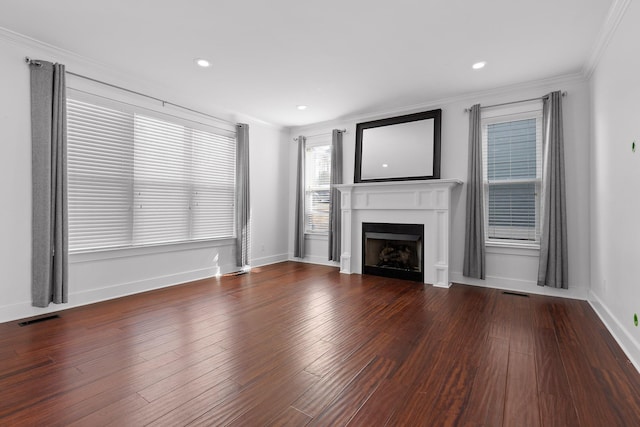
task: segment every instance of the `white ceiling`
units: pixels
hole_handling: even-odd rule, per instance
[[[0,27],[67,50],[131,76],[133,81],[146,81],[163,88],[162,98],[172,94],[196,107],[213,111],[222,109],[258,118],[276,125],[293,126],[400,108],[473,92],[581,72],[592,53],[613,0],[236,0],[100,0],[0,0]],[[214,66],[200,70],[192,61],[198,57],[210,59]],[[481,71],[471,70],[471,64],[483,59],[488,65]],[[296,110],[298,103],[310,106],[305,112]]]

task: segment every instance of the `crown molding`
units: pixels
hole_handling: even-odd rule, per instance
[[[478,101],[478,99],[508,95],[513,92],[546,87],[564,85],[578,83],[586,83],[588,79],[580,72],[568,74],[516,84],[502,86],[486,90],[471,92],[460,95],[440,98],[432,101],[398,107],[361,114],[348,115],[325,121],[299,126],[292,126],[288,128],[291,135],[305,132],[322,130],[333,127],[344,127],[350,124],[365,121],[374,120],[395,115],[408,114],[414,112],[421,111],[458,103],[469,103],[470,106]]]
[[[601,28],[590,56],[584,66],[582,72],[585,78],[590,79],[619,25],[622,20],[631,0],[614,0],[610,8],[606,20]]]
[[[115,69],[99,61],[39,40],[13,31],[0,26],[0,39],[21,47],[36,49],[51,57],[49,58],[39,58],[48,60],[51,62],[72,61],[81,67],[90,70],[96,70],[102,74],[109,75],[121,81],[127,81],[137,86],[143,83],[134,76]],[[243,113],[238,111],[233,111],[218,109],[214,109],[212,115],[217,116],[223,116],[217,119],[226,122],[241,121],[247,121],[277,130],[282,131],[284,127]],[[149,82],[144,82],[145,85],[149,85]],[[29,56],[27,51],[24,56]]]
[[[298,126],[284,126],[266,121],[237,111],[226,111],[239,121],[249,121],[280,131],[298,132],[302,130],[307,131],[313,129],[324,128],[338,124],[370,120],[396,114],[407,114],[412,112],[434,108],[441,105],[459,102],[466,102],[473,103],[479,98],[483,97],[503,95],[513,91],[530,89],[538,87],[583,80],[587,78],[586,74],[582,72],[531,81],[524,83],[503,86],[487,90],[472,92],[456,96],[446,97],[422,103],[393,107],[388,109],[344,116],[325,121]],[[115,74],[112,68],[96,60],[15,32],[0,26],[0,38],[22,46],[26,46],[43,50],[54,57],[72,58],[83,65],[109,72],[111,74]],[[615,26],[619,23],[625,10],[631,0],[615,0],[607,19],[607,23],[611,21],[614,10],[618,10]],[[120,75],[122,79],[135,80],[131,75]],[[611,37],[613,30],[611,30],[607,40]],[[623,2],[623,6],[615,7]]]
[[[249,122],[249,124],[253,124],[262,126],[268,128],[272,129],[279,132],[287,132],[288,128],[284,125],[272,122],[266,121],[257,117],[240,112],[236,111],[232,112],[235,121],[240,123]]]
[[[104,70],[109,69],[105,64],[90,58],[81,55],[75,52],[61,48],[34,38],[15,32],[6,28],[0,27],[0,39],[4,39],[4,40],[22,47],[26,47],[36,49],[43,51],[52,56],[57,57],[62,57],[66,59],[70,58],[83,64],[89,65],[93,67],[97,67]],[[55,59],[50,62],[57,62]]]

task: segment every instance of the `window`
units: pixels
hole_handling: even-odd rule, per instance
[[[305,233],[312,233],[323,234],[328,232],[329,224],[329,203],[331,168],[331,146],[327,144],[322,145],[307,145],[305,150]]]
[[[538,243],[540,234],[540,197],[542,169],[542,136],[541,132],[542,108],[539,102],[534,106],[530,105],[513,108],[489,111],[482,117],[483,158],[484,162],[483,166],[485,197],[485,222],[486,238],[488,242]]]
[[[67,99],[68,119],[69,251],[78,251],[209,239],[230,238],[234,236],[235,161],[235,136],[231,130],[227,133],[202,130],[129,111],[123,111],[73,99]]]

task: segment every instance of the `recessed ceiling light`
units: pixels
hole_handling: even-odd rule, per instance
[[[194,60],[197,65],[201,67],[206,68],[210,66],[211,65],[209,61],[205,59],[199,58],[198,58]]]
[[[388,166],[388,164],[384,163],[386,164],[382,164],[383,169],[384,168],[387,168]]]
[[[308,107],[305,105],[297,105],[297,109],[300,110],[306,110]]]
[[[474,63],[472,66],[472,68],[476,70],[481,69],[486,66],[486,61],[479,61],[481,62]]]

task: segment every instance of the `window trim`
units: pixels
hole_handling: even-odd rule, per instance
[[[304,187],[305,191],[304,204],[304,236],[322,237],[323,236],[328,238],[329,230],[325,231],[317,231],[309,230],[307,218],[308,216],[307,212],[308,212],[307,194],[309,186],[307,186],[306,177],[307,164],[306,166],[307,159],[306,150],[309,148],[327,146],[332,151],[332,146],[331,139],[324,136],[322,137],[314,138],[315,140],[310,142],[308,137],[305,143],[305,178]],[[328,188],[330,191],[331,185],[329,182]],[[329,162],[329,166],[331,169],[331,165]],[[315,240],[312,237],[311,240]]]
[[[535,250],[539,250],[540,246],[541,218],[541,193],[543,176],[542,163],[542,154],[544,150],[544,141],[542,133],[542,100],[533,100],[525,103],[494,108],[482,111],[481,122],[481,128],[483,167],[483,200],[484,222],[484,242],[486,247]],[[536,166],[537,172],[535,178],[504,180],[504,183],[525,182],[534,182],[536,186],[535,217],[535,240],[503,239],[489,238],[489,182],[487,178],[488,125],[536,118],[536,135],[540,139],[536,141],[536,153],[538,162]]]
[[[112,247],[69,252],[69,263],[79,263],[93,261],[100,261],[110,259],[125,258],[129,258],[133,256],[144,256],[152,254],[173,253],[207,248],[226,247],[235,245],[235,238],[222,238],[218,239],[206,239],[190,241],[174,242],[133,246]]]
[[[235,149],[234,156],[237,156],[236,129],[230,124],[211,123],[207,120],[194,115],[180,114],[172,114],[146,106],[144,102],[139,103],[106,97],[100,94],[78,89],[68,88],[67,99],[95,105],[99,107],[116,110],[128,114],[143,116],[188,128],[191,135],[194,131],[211,133],[216,136],[232,139]],[[140,254],[169,252],[202,247],[214,247],[227,245],[235,240],[235,208],[232,223],[232,236],[192,238],[193,230],[189,229],[189,238],[163,242],[136,243],[132,240],[127,244],[99,247],[72,249],[68,253],[76,260],[73,262],[81,262],[87,259],[105,259],[122,257],[121,253],[134,254]],[[192,213],[188,221],[190,226],[193,221]],[[191,182],[189,187],[194,187],[195,182]],[[233,188],[234,194],[237,189],[234,183]],[[136,185],[132,179],[131,186]],[[130,205],[132,210],[135,202]]]

